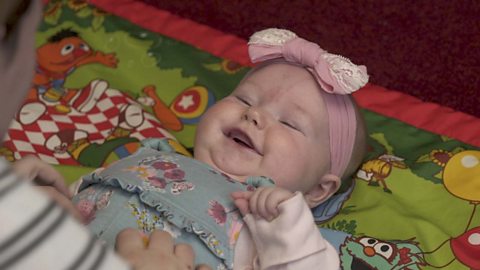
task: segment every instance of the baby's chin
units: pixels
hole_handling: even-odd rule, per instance
[[[208,164],[218,171],[226,175],[232,179],[242,183],[246,182],[247,178],[251,175],[246,176],[244,175],[238,175],[225,170],[223,170],[212,164]]]
[[[204,163],[210,166],[216,170],[226,175],[236,181],[243,183],[251,176],[256,174],[252,172],[247,172],[246,168],[240,168],[237,164],[233,164],[230,162],[222,162],[222,160],[216,159],[210,155],[196,154],[198,155],[194,155],[195,159]]]

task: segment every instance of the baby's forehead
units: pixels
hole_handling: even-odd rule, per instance
[[[292,64],[288,64],[284,62],[280,62],[256,67],[248,73],[235,90],[240,91],[251,92],[255,91],[261,94],[269,95],[273,97],[288,96],[289,99],[307,96],[306,98],[315,98],[318,100],[322,100],[320,93],[322,91],[320,86],[310,72],[304,67]]]
[[[319,119],[320,118],[325,118],[326,110],[321,88],[311,73],[303,67],[296,65],[281,63],[276,63],[259,67],[252,71],[241,83],[233,93],[256,98],[267,104],[273,104],[278,108],[284,112],[291,112],[297,115],[304,117]]]
[[[295,63],[287,62],[284,60],[273,60],[275,61],[264,62],[259,65],[254,67],[246,76],[246,78],[255,74],[258,76],[258,74],[262,74],[284,76],[287,78],[294,79],[300,77],[305,77],[312,76],[310,72],[302,65]]]

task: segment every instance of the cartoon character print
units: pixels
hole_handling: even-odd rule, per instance
[[[45,102],[57,103],[56,108],[58,112],[67,113],[71,111],[70,107],[75,107],[80,111],[88,111],[89,106],[85,107],[84,98],[78,98],[84,94],[87,98],[91,89],[80,91],[76,89],[65,89],[64,84],[66,78],[78,68],[85,65],[97,63],[112,68],[116,68],[118,62],[115,53],[106,54],[100,51],[94,51],[88,43],[80,37],[78,33],[69,28],[61,30],[49,38],[46,43],[42,45],[36,50],[37,58],[37,66],[35,75],[33,81],[33,87],[30,94],[29,99],[38,100]],[[102,91],[93,91],[99,95],[107,88],[104,86]]]
[[[480,264],[478,258],[478,253],[480,245],[480,226],[472,226],[472,222],[477,211],[477,207],[480,202],[480,196],[478,192],[478,183],[480,183],[480,151],[474,150],[466,150],[454,154],[447,161],[443,170],[443,183],[446,190],[456,197],[469,202],[472,207],[472,211],[467,223],[465,230],[462,234],[453,238],[450,242],[451,248],[457,260],[472,269],[480,269]]]
[[[369,237],[361,237],[357,238],[350,236],[348,236],[340,247],[341,269],[345,270],[358,269],[372,269],[392,270],[421,269],[420,266],[426,266],[422,251],[418,246],[418,243],[410,240],[400,241],[396,240],[388,241],[383,241]]]
[[[449,243],[454,257],[447,263],[441,266],[432,266],[436,268],[443,268],[451,264],[456,260],[468,267],[472,269],[480,269],[480,264],[478,260],[478,253],[480,250],[480,227],[476,224],[472,224],[480,201],[480,196],[478,192],[478,183],[480,183],[480,151],[474,150],[467,150],[460,148],[456,148],[451,151],[443,149],[434,149],[429,153],[418,158],[417,162],[431,162],[441,167],[441,171],[434,176],[440,178],[445,188],[452,196],[469,202],[472,207],[472,211],[470,217],[466,217],[467,223],[464,231],[459,235],[453,236],[445,240],[436,248],[428,253],[431,254],[438,250],[444,245]]]
[[[86,224],[89,224],[95,217],[96,211],[101,210],[109,206],[110,199],[113,193],[113,190],[109,189],[105,191],[98,193],[92,188],[86,188],[83,192],[79,193],[79,200],[75,204],[75,206],[82,216],[85,218]]]
[[[133,166],[126,169],[128,171],[135,172],[144,182],[147,189],[152,189],[156,191],[164,193],[166,190],[167,186],[170,186],[170,194],[179,195],[186,191],[192,190],[196,187],[194,184],[185,180],[185,171],[181,169],[175,161],[175,158],[171,158],[160,156],[155,156],[146,158],[140,161],[138,166]]]
[[[462,147],[455,147],[454,149],[450,149],[434,148],[429,152],[425,154],[420,155],[414,162],[425,167],[432,168],[423,172],[412,171],[415,173],[419,174],[419,176],[435,183],[441,184],[443,180],[443,172],[450,159],[455,155],[461,152],[467,150]]]
[[[368,181],[368,186],[377,186],[381,185],[383,187],[383,191],[391,194],[392,192],[388,187],[385,181],[391,173],[393,168],[407,169],[407,167],[405,163],[403,158],[397,157],[392,155],[384,154],[376,158],[369,160],[362,164],[360,169],[357,174],[358,178]]]
[[[164,137],[163,127],[171,126],[171,118],[175,117],[177,122],[182,124],[164,103],[160,123],[138,103],[147,97],[141,97],[136,101],[126,92],[111,88],[107,80],[100,78],[91,78],[90,82],[83,86],[70,88],[64,83],[79,69],[88,68],[93,65],[101,65],[106,68],[115,69],[120,61],[115,52],[108,53],[94,49],[87,41],[81,37],[81,33],[71,28],[63,28],[55,33],[36,49],[37,63],[31,89],[15,120],[16,128],[29,135],[27,140],[9,140],[6,148],[0,149],[0,155],[4,155],[13,161],[26,154],[43,153],[39,157],[50,163],[96,167],[105,166],[107,162],[113,161],[135,152],[139,145],[138,141],[147,137]],[[157,110],[163,106],[158,101],[155,87],[149,85],[144,87],[143,91],[150,100],[149,104]],[[26,147],[22,141],[33,146]],[[44,155],[48,154],[51,158]]]
[[[478,255],[480,251],[480,227],[476,227],[467,231],[463,234],[457,237],[450,240],[450,244],[452,251],[455,256],[454,260],[455,259],[459,261],[472,269],[480,269],[480,262],[478,259]]]

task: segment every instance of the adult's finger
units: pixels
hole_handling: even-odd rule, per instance
[[[115,248],[119,254],[125,258],[127,258],[129,254],[136,251],[140,249],[141,250],[145,249],[145,245],[142,238],[142,234],[137,230],[132,228],[128,228],[123,230],[117,235],[116,239]]]
[[[61,193],[67,197],[72,199],[72,195],[70,191],[65,183],[65,181],[62,175],[52,167],[50,165],[46,164],[45,164],[46,166],[42,167],[39,171],[38,175],[34,180],[34,182],[40,185],[49,186],[51,186],[55,188]]]
[[[13,168],[17,174],[26,178],[29,180],[33,180],[36,184],[43,186],[52,186],[56,188],[59,192],[63,194],[69,198],[71,198],[71,194],[66,185],[63,176],[49,164],[32,155],[24,157],[13,164]]]
[[[199,265],[194,269],[197,270],[212,270],[212,268],[207,265],[203,264]]]
[[[39,185],[46,186],[51,186],[57,189],[61,193],[70,199],[72,197],[71,193],[68,188],[62,175],[54,168],[50,165],[44,162],[40,162],[38,165],[38,171],[37,175],[34,179],[34,182]]]
[[[85,222],[85,218],[83,217],[69,198],[68,198],[63,194],[59,192],[56,188],[49,186],[37,186],[36,188],[40,190],[44,193],[67,211],[82,224]]]
[[[174,241],[170,234],[168,232],[160,230],[154,230],[150,235],[149,241],[148,248],[159,252],[169,254],[173,254],[174,250]]]
[[[191,246],[187,244],[184,244],[180,243],[176,245],[175,244],[174,253],[178,259],[187,265],[188,269],[193,269],[195,260],[195,255],[193,250]]]

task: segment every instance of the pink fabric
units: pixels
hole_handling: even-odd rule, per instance
[[[344,89],[333,79],[328,70],[328,63],[320,56],[326,52],[316,44],[300,38],[295,38],[285,43],[283,46],[265,45],[249,44],[249,54],[252,62],[254,63],[277,58],[283,58],[289,62],[300,63],[306,66],[314,75],[319,83],[327,92],[341,94],[348,94],[348,92]]]
[[[342,177],[349,163],[352,153],[355,141],[356,129],[356,123],[355,110],[351,100],[347,95],[353,91],[342,86],[336,78],[332,76],[330,64],[323,56],[327,52],[321,48],[316,44],[301,38],[296,37],[280,45],[258,44],[249,44],[249,54],[252,62],[260,62],[273,59],[282,58],[288,62],[300,64],[312,73],[321,87],[326,92],[321,92],[326,105],[329,121],[329,130],[331,162],[330,173],[340,177]],[[365,67],[358,67],[361,71],[366,73]]]
[[[357,120],[355,114],[355,110],[351,100],[348,96],[342,95],[329,94],[321,91],[326,106],[329,119],[329,136],[330,144],[331,162],[330,173],[340,177],[342,177],[348,165],[351,158],[355,141]]]
[[[306,203],[301,193],[297,192],[295,196],[281,203],[278,208],[280,214],[277,218],[270,222],[260,218],[254,218],[251,214],[247,214],[244,219],[248,229],[242,229],[235,247],[234,269],[249,270],[265,269],[268,270],[307,269],[314,269],[335,270],[339,269],[339,257],[335,249],[328,241],[324,239],[314,221],[310,209]]]

